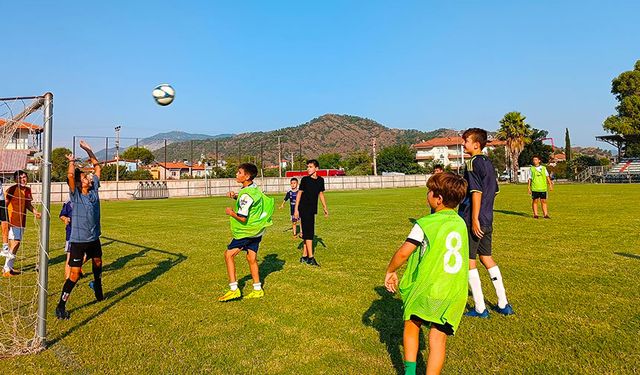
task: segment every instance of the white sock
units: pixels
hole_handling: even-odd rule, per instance
[[[236,291],[238,288],[238,282],[231,282],[233,283],[229,283],[230,290],[232,291]]]
[[[482,291],[480,277],[477,269],[470,269],[469,272],[469,283],[474,301],[475,307],[476,312],[480,313],[485,312],[486,308]]]
[[[496,293],[498,300],[498,308],[504,308],[508,303],[505,290],[502,279],[500,271],[497,265],[488,269],[488,271],[496,291]]]
[[[254,283],[253,286],[254,290],[257,290],[255,291],[261,290],[261,283]]]

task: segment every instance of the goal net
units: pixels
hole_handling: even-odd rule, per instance
[[[50,169],[50,132],[52,116],[52,94],[42,96],[13,98],[0,98],[0,180],[3,192],[0,197],[4,199],[3,209],[6,219],[2,226],[2,243],[9,245],[9,252],[3,251],[0,263],[3,267],[0,282],[0,358],[39,351],[44,347],[46,312],[46,292],[49,213]],[[29,202],[43,216],[38,220],[28,208]],[[28,179],[21,178],[17,171],[25,172]]]

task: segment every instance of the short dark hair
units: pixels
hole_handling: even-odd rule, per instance
[[[307,160],[306,162],[307,166],[309,164],[314,164],[315,167],[318,168],[320,167],[318,160],[314,159],[309,159],[311,160]]]
[[[76,183],[76,186],[81,186],[81,180],[82,174],[86,172],[84,172],[79,168],[75,168],[74,175],[74,179]]]
[[[486,130],[479,128],[469,128],[462,134],[462,138],[465,140],[471,137],[472,140],[479,143],[481,147],[483,150],[486,145],[488,137],[487,132]]]
[[[542,160],[540,156],[536,154],[532,156],[532,161],[535,157],[536,158],[540,160]]]
[[[290,179],[290,182],[294,182],[292,181],[298,182],[298,179],[294,177]]]
[[[254,164],[250,163],[243,163],[238,166],[238,169],[241,169],[245,171],[245,173],[248,173],[251,181],[257,176],[258,172],[257,168]]]
[[[14,180],[17,181],[20,176],[23,175],[27,175],[27,173],[25,171],[21,170],[16,170],[14,173]]]
[[[449,208],[455,208],[465,197],[467,190],[467,183],[463,177],[449,172],[432,175],[427,182],[427,186],[429,191],[433,192],[434,196],[441,196],[443,200],[444,205]]]
[[[444,166],[441,164],[435,164],[433,168],[435,171],[435,169],[439,169],[444,170]]]

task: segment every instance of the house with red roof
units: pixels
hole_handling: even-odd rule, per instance
[[[178,162],[166,162],[168,163],[160,162],[156,163],[149,168],[149,170],[152,175],[153,179],[179,179],[184,176],[187,176],[193,178],[201,178],[205,176],[206,166],[205,164],[200,162],[192,164],[184,161]]]
[[[471,157],[464,153],[462,137],[440,137],[412,145],[416,152],[416,160],[420,165],[425,166],[431,163],[436,163],[445,166],[449,166],[453,169],[464,167],[464,160],[468,159]],[[498,147],[503,147],[506,142],[498,140],[490,140],[482,151],[486,154],[488,151]]]
[[[38,170],[37,162],[34,157],[36,153],[42,150],[42,139],[43,127],[26,122],[20,122],[17,128],[11,137],[5,145],[0,145],[0,175],[6,176],[11,175],[17,170]],[[2,127],[8,126],[7,119],[0,119],[0,134],[2,131]]]

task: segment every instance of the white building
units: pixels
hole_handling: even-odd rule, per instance
[[[43,127],[25,122],[21,122],[17,129],[9,140],[6,145],[0,145],[0,175],[11,176],[13,172],[20,169],[25,170],[38,170],[37,162],[34,160],[34,156],[37,152],[42,150],[42,137]],[[2,131],[2,127],[6,126],[6,119],[0,119],[0,132]]]
[[[442,137],[433,139],[413,145],[416,152],[416,160],[420,165],[425,166],[431,163],[441,164],[445,167],[449,166],[453,169],[464,167],[464,160],[468,159],[471,157],[464,153],[463,144],[463,139],[460,137]],[[504,146],[506,142],[497,140],[491,140],[482,151],[486,154],[490,150],[500,146]]]

